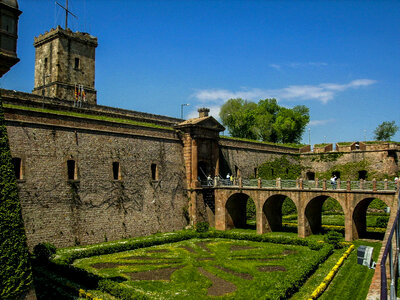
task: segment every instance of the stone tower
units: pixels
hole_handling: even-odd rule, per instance
[[[96,38],[87,33],[79,32],[73,32],[69,29],[62,29],[59,25],[57,28],[38,36],[34,40],[34,45],[36,50],[35,61],[35,80],[33,92],[35,94],[58,98],[62,100],[74,101],[77,97],[81,101],[96,105],[95,74],[95,50],[98,44]],[[83,93],[78,92],[80,86],[84,89],[85,99],[83,99]]]

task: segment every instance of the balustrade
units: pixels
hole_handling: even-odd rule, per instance
[[[235,186],[241,188],[245,187],[264,188],[287,189],[314,190],[321,190],[325,191],[330,190],[345,190],[349,191],[354,190],[362,190],[379,191],[386,190],[390,191],[397,190],[399,186],[399,182],[397,185],[392,181],[388,181],[386,178],[384,181],[377,181],[374,179],[371,181],[362,180],[356,181],[347,180],[345,185],[341,183],[340,179],[337,180],[336,185],[333,185],[324,178],[321,185],[321,181],[317,178],[314,180],[308,180],[300,178],[293,180],[289,180],[278,178],[275,180],[265,180],[260,178],[256,179],[246,179],[241,177],[233,179],[233,182],[228,179],[224,179],[217,177],[212,181],[211,186],[216,187],[224,187]],[[206,186],[210,187],[210,181],[202,181],[201,184],[204,188]]]

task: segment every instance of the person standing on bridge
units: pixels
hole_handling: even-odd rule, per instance
[[[330,179],[332,187],[332,189],[336,189],[336,179],[337,179],[336,175],[332,175],[331,179]]]

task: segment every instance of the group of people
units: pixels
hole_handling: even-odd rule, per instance
[[[215,178],[216,179],[222,179],[222,177],[221,176],[217,176],[213,179],[211,175],[209,174],[206,179],[207,179],[207,186],[213,186]],[[228,173],[226,176],[226,182],[224,182],[228,185],[233,185],[234,180],[234,176]]]

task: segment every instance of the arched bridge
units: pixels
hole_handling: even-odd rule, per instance
[[[319,232],[321,227],[322,207],[325,200],[330,197],[338,201],[344,211],[345,225],[345,240],[350,241],[362,237],[366,232],[366,219],[367,209],[372,200],[377,198],[383,201],[393,212],[397,211],[397,198],[394,183],[386,182],[367,181],[355,182],[338,182],[337,186],[330,186],[324,181],[320,184],[313,182],[299,180],[291,181],[276,180],[272,186],[268,186],[268,182],[259,180],[253,181],[253,185],[239,179],[239,183],[221,182],[215,182],[213,187],[215,200],[215,227],[219,230],[225,230],[235,227],[241,227],[246,224],[246,205],[248,198],[254,199],[256,209],[256,223],[257,233],[261,234],[267,232],[279,230],[282,225],[282,204],[287,196],[293,201],[297,209],[298,217],[298,236],[303,237]]]

